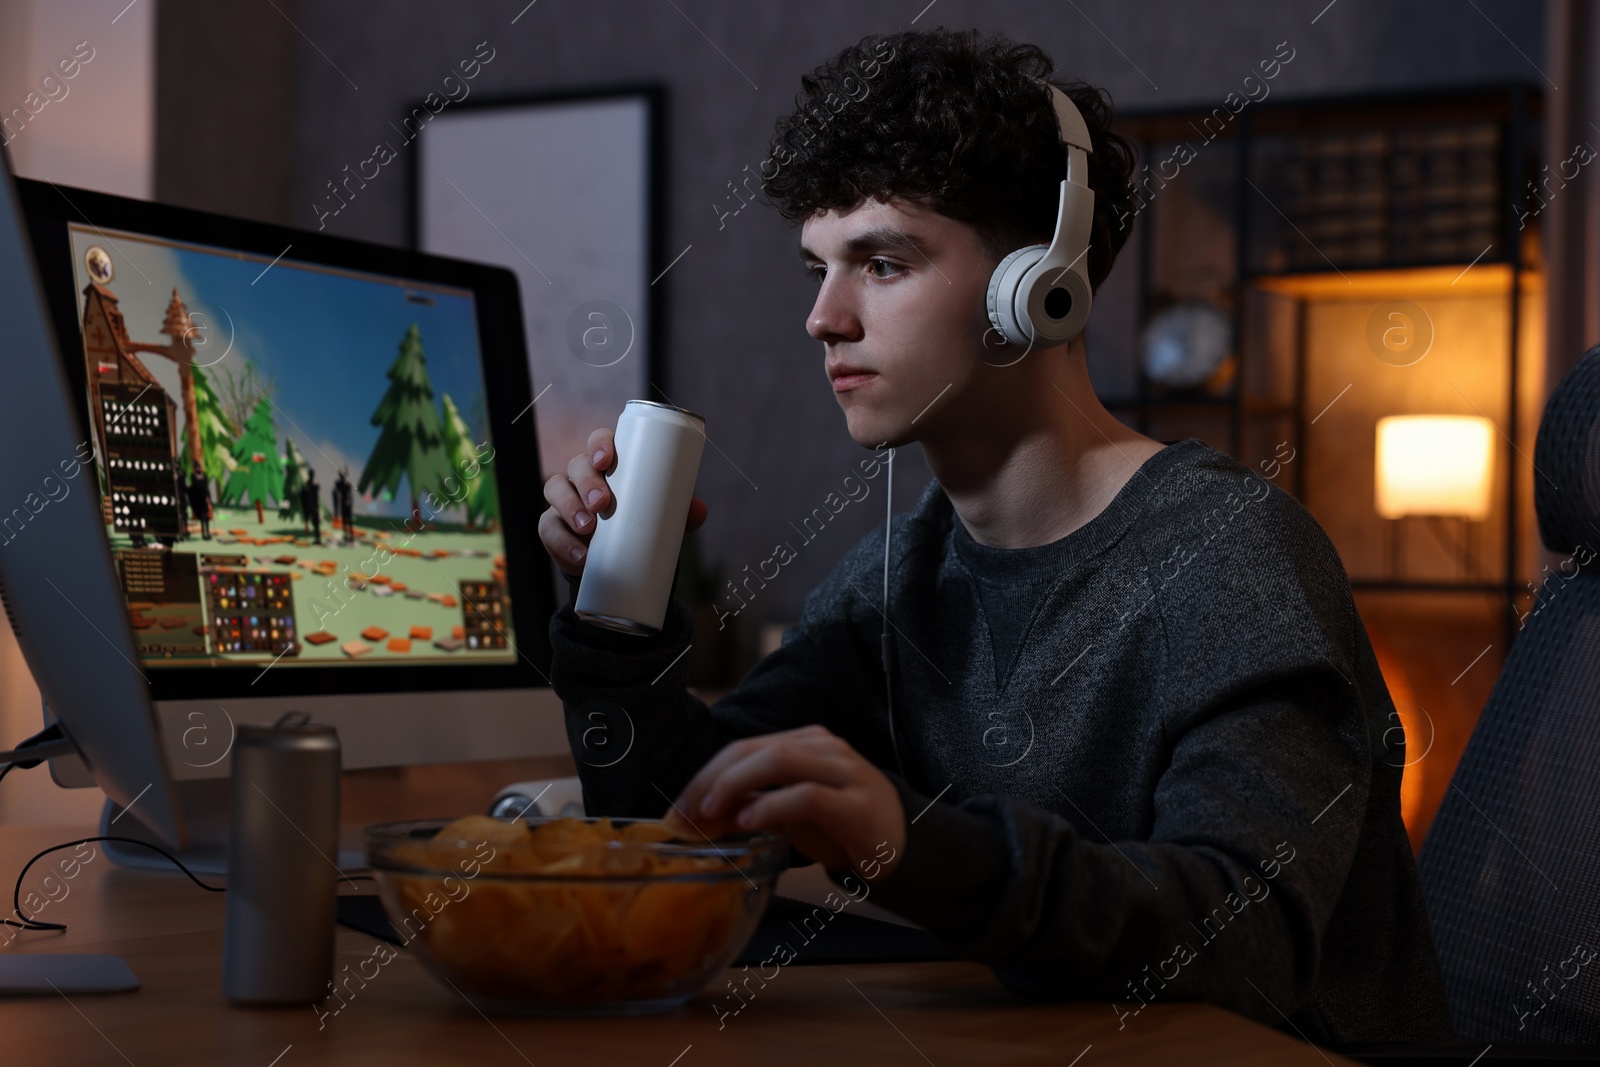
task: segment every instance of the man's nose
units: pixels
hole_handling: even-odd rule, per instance
[[[859,316],[853,306],[830,282],[824,281],[811,311],[807,324],[807,333],[815,339],[830,344],[845,341],[859,340],[862,332]]]

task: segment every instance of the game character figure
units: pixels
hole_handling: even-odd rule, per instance
[[[174,487],[176,491],[174,501],[178,514],[177,528],[180,532],[179,539],[189,540],[189,511],[187,486],[180,472],[175,469],[174,474]]]
[[[353,486],[349,480],[345,469],[341,467],[333,492],[333,503],[335,512],[343,527],[346,540],[351,544],[355,541],[353,518]]]
[[[203,470],[195,470],[185,491],[189,505],[200,524],[202,539],[211,540],[210,521],[212,514],[209,496],[209,482]]]
[[[320,489],[314,470],[308,470],[306,480],[301,489],[301,507],[303,515],[310,520],[314,543],[321,545],[320,524]]]

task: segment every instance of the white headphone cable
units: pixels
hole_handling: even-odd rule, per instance
[[[888,612],[889,600],[889,573],[892,536],[893,488],[893,467],[895,450],[891,448],[888,461],[888,482],[886,493],[885,547],[882,604],[883,627],[880,640],[882,661],[886,680],[886,701],[890,739],[897,766],[902,778],[907,778],[905,764],[902,757],[896,723],[897,716],[894,701],[894,647],[891,635]]]

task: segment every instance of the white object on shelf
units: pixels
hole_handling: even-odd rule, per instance
[[[491,803],[489,813],[497,817],[513,817],[524,815],[536,817],[581,816],[585,814],[581,783],[577,776],[562,778],[516,782],[502,788]]]
[[[1205,382],[1222,363],[1232,344],[1232,325],[1227,315],[1214,305],[1202,302],[1186,302],[1169,307],[1153,316],[1145,331],[1143,341],[1143,362],[1146,375],[1153,381],[1175,388],[1192,388]]]

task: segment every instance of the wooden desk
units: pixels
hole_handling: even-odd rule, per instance
[[[1114,1010],[1105,1002],[1025,1005],[1004,990],[985,967],[968,963],[786,967],[720,1028],[707,994],[666,1015],[600,1020],[538,1020],[484,1016],[402,952],[320,1026],[314,1008],[250,1009],[232,1007],[220,994],[224,899],[197,889],[180,875],[115,869],[99,854],[71,881],[68,896],[45,907],[39,917],[69,923],[67,934],[21,932],[6,952],[102,952],[123,955],[142,981],[142,990],[129,994],[57,996],[0,1001],[5,1062],[32,1066],[101,1064],[296,1067],[313,1064],[601,1065],[614,1063],[682,1067],[728,1064],[935,1064],[1146,1064],[1313,1065],[1354,1063],[1216,1007],[1192,1003],[1152,1004],[1119,1031]],[[8,895],[17,870],[36,851],[86,833],[77,827],[0,826],[0,885]],[[369,957],[375,941],[340,927],[336,969]],[[28,877],[37,888],[42,863]]]

